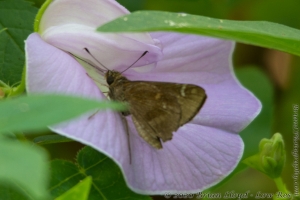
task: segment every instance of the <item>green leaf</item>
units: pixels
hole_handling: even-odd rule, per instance
[[[103,32],[129,32],[152,31],[172,31],[184,33],[205,35],[215,37],[219,37],[225,39],[235,40],[242,43],[250,44],[280,50],[300,56],[300,31],[296,29],[286,26],[274,23],[261,21],[238,21],[217,19],[194,15],[156,11],[139,11],[122,17],[108,23],[98,28],[97,30]]]
[[[22,76],[22,71],[24,67],[25,62],[24,49],[24,41],[29,34],[33,32],[33,24],[35,16],[37,12],[37,8],[34,7],[29,3],[22,0],[0,0],[0,29],[6,28],[8,29],[0,34],[0,80],[1,80],[10,85],[12,85],[20,81]]]
[[[26,85],[25,87],[26,82],[25,84],[26,79],[25,81],[26,77],[26,69],[24,66],[22,76],[20,84],[14,87],[13,87],[8,95],[8,97],[12,97],[22,95],[20,94],[24,93]]]
[[[5,182],[6,181],[1,182],[0,180],[0,199],[3,200],[32,200],[32,197],[18,186],[11,183]]]
[[[51,95],[39,95],[25,96],[13,99],[6,100],[0,101],[0,132],[15,131],[38,130],[50,125],[56,124],[70,119],[80,115],[88,111],[97,110],[110,109],[121,110],[125,108],[125,106],[119,103],[108,101],[100,101],[88,99],[77,97],[57,95]]]
[[[54,200],[87,200],[89,195],[90,190],[92,182],[92,178],[91,177],[87,177],[82,181],[80,182],[69,190]]]
[[[4,185],[9,190],[7,184],[15,186],[22,190],[31,199],[43,199],[48,197],[48,193],[46,189],[48,176],[47,157],[46,153],[40,148],[8,139],[4,139],[4,137],[0,137],[0,181]],[[6,194],[9,194],[10,192],[6,190]],[[1,193],[0,197],[5,194]],[[4,187],[0,187],[2,191]]]
[[[40,145],[51,144],[56,143],[73,142],[73,140],[63,136],[59,135],[43,135],[45,136],[41,136],[34,138],[33,142]]]
[[[92,185],[89,197],[89,200],[115,199],[146,200],[150,200],[150,197],[137,194],[133,192],[127,187],[122,174],[118,166],[109,158],[95,150],[89,147],[84,147],[79,153],[77,157],[77,162],[78,163],[74,164],[68,161],[56,160],[51,162],[51,171],[52,171],[50,187],[50,191],[53,197],[57,197],[71,188],[79,182],[88,176],[92,176]]]
[[[26,0],[32,2],[33,3],[35,7],[39,8],[44,4],[45,0]]]
[[[2,28],[4,29],[0,30],[0,33],[8,29],[6,28]]]

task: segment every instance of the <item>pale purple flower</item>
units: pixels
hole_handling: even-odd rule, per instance
[[[219,182],[231,172],[237,165],[243,153],[243,142],[238,133],[256,117],[261,108],[260,102],[248,91],[241,86],[233,74],[231,58],[234,46],[234,42],[200,36],[162,32],[147,34],[102,34],[95,32],[96,27],[119,16],[126,14],[127,10],[112,0],[55,0],[46,10],[41,20],[39,34],[35,33],[31,34],[26,41],[27,75],[27,89],[29,93],[52,92],[77,95],[101,100],[106,98],[95,83],[106,83],[99,73],[85,64],[85,68],[66,51],[87,60],[97,66],[101,67],[82,48],[88,48],[92,54],[108,68],[120,71],[132,64],[145,50],[150,52],[135,65],[122,74],[131,80],[157,81],[195,84],[205,88],[207,99],[202,109],[191,122],[181,127],[174,135],[172,140],[163,144],[163,150],[156,150],[144,141],[137,133],[129,115],[127,119],[129,126],[129,137],[131,148],[131,153],[128,147],[128,137],[120,116],[117,112],[109,111],[100,111],[90,118],[91,114],[83,116],[70,122],[64,123],[50,128],[55,132],[91,146],[112,158],[121,168],[129,187],[135,191],[147,194],[163,194],[167,192],[197,192],[205,189]]]

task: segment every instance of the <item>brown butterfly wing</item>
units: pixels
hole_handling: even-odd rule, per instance
[[[178,129],[178,128],[192,119],[199,111],[205,99],[205,93],[203,89],[197,86],[185,84],[164,83],[154,82],[131,81],[124,84],[124,93],[126,101],[129,103],[130,111],[134,123],[140,136],[151,145],[156,148],[162,148],[159,138],[161,138],[164,142],[172,139],[172,133]]]
[[[139,133],[144,139],[146,134],[150,135],[154,138],[158,137],[165,141],[172,139],[172,132],[178,128],[178,124],[180,120],[181,115],[180,108],[177,101],[172,97],[163,93],[158,87],[147,82],[134,82],[134,84],[126,85],[126,89],[124,93],[126,101],[130,104],[129,109]]]
[[[159,137],[157,136],[155,136],[155,132],[148,123],[146,123],[138,119],[137,119],[135,115],[132,115],[132,119],[137,130],[137,131],[142,138],[148,143],[152,146],[157,149],[161,149],[162,147],[162,145]]]
[[[179,125],[181,126],[193,119],[193,118],[199,111],[203,105],[206,99],[206,95],[204,89],[198,86],[190,84],[159,84],[158,82],[158,86],[161,90],[165,91],[169,91],[165,94],[168,95],[173,96],[177,101],[180,106],[181,113],[181,117]]]

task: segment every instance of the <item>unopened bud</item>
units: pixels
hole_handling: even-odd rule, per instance
[[[243,162],[249,166],[260,171],[264,173],[273,179],[276,178],[280,177],[286,158],[286,155],[284,147],[284,142],[282,137],[280,133],[275,133],[271,139],[262,139],[259,145],[259,153],[245,159]]]

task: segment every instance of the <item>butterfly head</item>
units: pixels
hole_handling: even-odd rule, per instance
[[[110,71],[110,70],[106,72],[105,76],[107,84],[110,86],[120,80],[122,80],[126,79],[120,72],[114,71]]]

